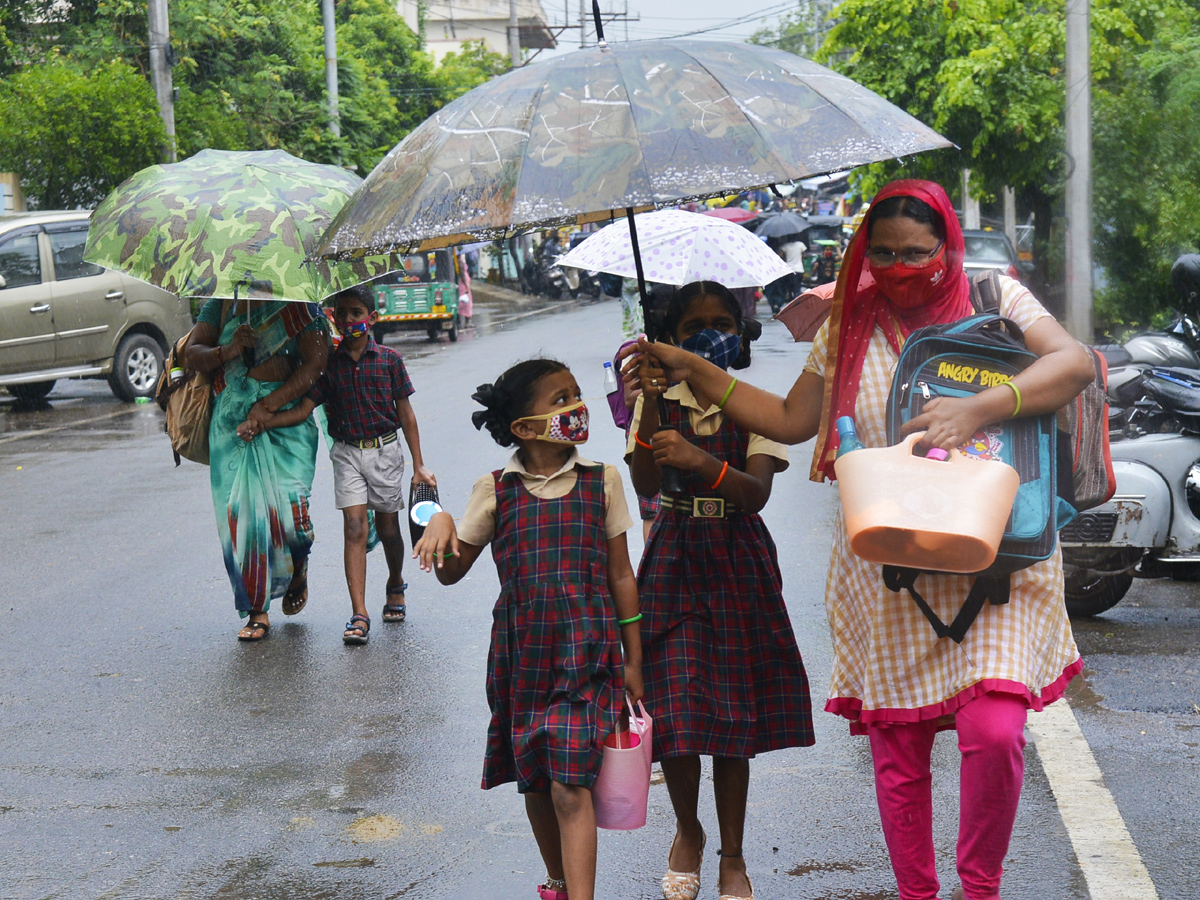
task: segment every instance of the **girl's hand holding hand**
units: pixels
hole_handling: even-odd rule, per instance
[[[640,663],[624,663],[624,681],[625,691],[631,704],[635,704],[644,698],[644,686],[641,667]]]
[[[667,378],[666,371],[651,356],[643,355],[638,358],[637,371],[637,378],[638,384],[645,397],[645,403],[656,402],[659,395],[667,389]]]
[[[665,372],[666,378],[672,383],[691,380],[693,362],[702,361],[700,357],[693,353],[665,343],[659,342],[650,343],[646,338],[640,338],[638,346],[639,352],[652,358]]]
[[[248,419],[236,428],[236,432],[238,437],[247,443],[251,442],[260,430],[259,424],[252,420]]]
[[[443,567],[445,556],[459,557],[459,544],[453,516],[443,511],[434,514],[422,537],[413,548],[412,557],[419,560],[419,566],[423,571],[431,572],[435,566],[439,569]]]
[[[263,398],[255,403],[247,414],[247,420],[253,420],[259,422],[266,428],[273,414],[279,410],[271,409],[266,402],[267,398]]]
[[[677,430],[661,430],[655,433],[651,441],[653,449],[655,463],[660,466],[669,465],[681,470],[694,471],[704,464],[706,453],[687,441]]]
[[[913,418],[902,426],[901,433],[905,435],[923,430],[925,434],[920,441],[921,447],[949,450],[960,446],[971,438],[989,422],[981,421],[972,398],[956,398],[941,397],[932,400],[926,404],[921,414]]]

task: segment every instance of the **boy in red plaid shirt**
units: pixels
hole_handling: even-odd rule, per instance
[[[370,330],[378,319],[373,291],[363,284],[335,295],[335,321],[343,337],[336,351],[330,354],[325,374],[295,407],[271,417],[265,427],[282,427],[305,419],[317,405],[325,404],[332,449],[336,504],[344,515],[344,563],[353,612],[342,639],[349,644],[367,644],[370,625],[365,598],[368,509],[375,511],[375,526],[388,563],[387,598],[383,611],[383,622],[401,622],[406,616],[405,593],[407,587],[402,578],[404,543],[398,518],[403,502],[404,455],[396,436],[402,430],[413,460],[413,481],[436,486],[435,476],[423,463],[417,420],[408,398],[414,391],[399,352],[375,342]]]

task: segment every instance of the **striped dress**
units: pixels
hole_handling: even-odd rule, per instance
[[[944,727],[953,727],[953,713],[972,698],[990,690],[1020,695],[1034,711],[1060,697],[1071,679],[1083,668],[1064,606],[1061,553],[1011,575],[1010,603],[999,606],[986,604],[961,644],[938,638],[908,593],[893,593],[883,585],[880,565],[862,560],[852,552],[839,507],[826,590],[826,604],[835,656],[826,710],[850,719],[852,733],[865,733],[868,724],[936,720]],[[898,357],[878,328],[869,342],[855,408],[856,433],[865,447],[888,447],[885,415],[887,398]],[[971,587],[971,576],[921,574],[916,585],[941,620],[951,622]],[[1001,314],[1014,320],[1024,331],[1048,312],[1017,281],[1002,277]],[[805,369],[824,377],[829,322],[816,335]]]

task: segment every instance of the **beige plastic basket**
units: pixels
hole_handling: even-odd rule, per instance
[[[836,459],[835,466],[844,518],[852,550],[858,556],[871,562],[937,571],[969,573],[985,570],[994,560],[1019,487],[1019,474],[1010,466],[1000,461],[969,459],[955,449],[944,462],[912,455],[912,449],[923,434],[911,434],[901,443],[889,448],[856,450]]]

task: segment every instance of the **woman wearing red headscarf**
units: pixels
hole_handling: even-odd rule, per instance
[[[869,735],[882,823],[901,900],[936,900],[939,891],[933,842],[930,758],[935,732],[956,727],[962,760],[958,870],[965,900],[999,899],[1000,880],[1023,779],[1023,731],[1027,713],[1057,699],[1082,666],[1065,613],[1060,555],[1013,574],[1009,605],[986,605],[960,645],[937,637],[917,606],[883,586],[880,567],[853,555],[839,512],[826,592],[834,655],[831,691],[825,710],[848,718],[852,733]],[[818,334],[803,372],[785,398],[744,384],[692,354],[658,344],[646,345],[639,377],[688,381],[709,397],[724,397],[723,412],[746,429],[778,441],[796,444],[817,436],[811,478],[832,479],[837,446],[836,418],[853,415],[864,447],[887,447],[884,407],[903,340],[918,328],[971,315],[969,283],[962,267],[964,244],[960,226],[943,188],[928,181],[895,181],[878,194],[848,249],[829,318]],[[1017,415],[1035,415],[1057,410],[1078,394],[1094,375],[1088,355],[1018,282],[1002,277],[1001,314],[1016,321],[1038,360],[1014,378],[1015,390],[1001,384],[967,398],[935,398],[904,430],[926,432],[923,444],[948,449],[961,445],[987,425]],[[923,574],[920,589],[936,612],[948,621],[961,606],[970,586],[970,576]]]

